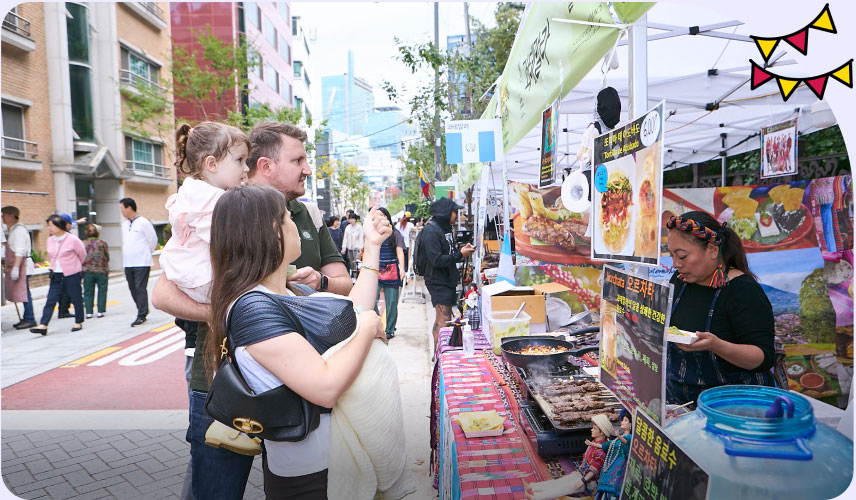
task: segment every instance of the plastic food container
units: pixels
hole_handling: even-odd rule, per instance
[[[505,337],[514,336],[525,336],[530,334],[530,316],[525,312],[521,311],[516,319],[513,318],[517,311],[495,311],[490,314],[489,319],[489,324],[492,337],[492,344],[494,353],[501,356],[501,339]]]
[[[677,418],[664,430],[697,463],[710,474],[709,498],[748,498],[759,500],[788,498],[811,499],[831,499],[844,492],[850,484],[853,473],[853,444],[846,436],[815,420],[811,403],[799,394],[768,387],[739,385],[717,387],[703,392],[698,399],[698,408],[694,413]]]

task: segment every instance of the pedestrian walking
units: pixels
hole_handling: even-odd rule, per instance
[[[106,310],[109,268],[109,249],[107,243],[100,239],[100,227],[94,224],[88,224],[85,229],[87,237],[85,246],[86,250],[86,258],[83,263],[83,276],[84,302],[87,320],[92,318],[94,310],[94,301],[96,286],[98,291],[97,306],[97,318],[103,317]]]
[[[36,326],[32,301],[29,285],[29,275],[34,267],[31,257],[31,242],[28,230],[20,221],[20,210],[14,206],[5,206],[0,211],[2,215],[2,222],[7,226],[9,234],[6,245],[5,256],[4,288],[7,300],[11,302],[22,302],[24,311],[23,316],[19,322],[13,325],[18,330],[31,328]]]
[[[137,315],[131,326],[137,326],[145,322],[148,312],[148,298],[147,287],[150,271],[153,264],[152,254],[157,246],[157,237],[152,224],[148,219],[138,214],[136,202],[130,198],[124,198],[119,202],[121,215],[126,219],[122,223],[122,234],[123,242],[122,247],[123,263],[126,279],[133,299],[137,307]]]
[[[360,216],[352,212],[348,216],[349,225],[345,228],[343,239],[343,250],[345,250],[345,255],[350,264],[350,268],[354,273],[358,268],[357,263],[361,251],[363,247],[363,228],[359,222]]]
[[[406,276],[409,270],[409,260],[410,236],[415,227],[411,220],[411,213],[407,210],[399,221],[395,228],[402,235],[405,246],[404,251],[404,275]]]
[[[29,330],[33,333],[47,335],[47,326],[52,316],[54,308],[63,290],[68,294],[75,311],[75,322],[71,330],[73,332],[81,330],[84,319],[84,311],[81,290],[82,264],[86,257],[86,252],[83,244],[77,236],[67,232],[70,224],[61,216],[54,214],[45,221],[51,235],[47,243],[47,249],[50,262],[50,284],[46,302],[39,325]]]
[[[385,331],[387,339],[394,338],[396,329],[399,297],[404,275],[405,261],[404,253],[405,245],[402,233],[394,229],[381,246],[380,251],[380,260],[377,297],[375,303],[375,311],[379,314],[378,305],[381,289],[384,295],[386,322]],[[394,227],[390,214],[384,206],[378,209],[386,218],[390,227]]]

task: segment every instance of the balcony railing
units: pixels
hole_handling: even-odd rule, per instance
[[[120,82],[134,87],[147,86],[158,89],[161,92],[165,92],[165,88],[157,83],[149,79],[136,74],[128,70],[120,70]]]
[[[31,160],[36,160],[38,156],[38,147],[37,143],[17,138],[2,136],[2,156],[12,158]]]
[[[131,160],[127,160],[124,162],[126,170],[130,171],[136,175],[153,177],[167,179],[169,178],[169,170],[167,166]]]
[[[10,11],[5,17],[2,24],[3,28],[25,37],[30,38],[30,28],[31,24],[30,21],[22,17],[15,13]]]
[[[154,2],[139,2],[143,7],[161,20],[165,21],[164,17],[164,13],[163,9]]]

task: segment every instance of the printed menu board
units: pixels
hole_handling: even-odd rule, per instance
[[[620,500],[660,500],[664,499],[705,500],[708,494],[709,475],[673,442],[667,436],[659,426],[650,420],[644,412],[636,411],[635,423]]]
[[[604,266],[601,307],[600,381],[631,411],[639,407],[658,423],[662,423],[665,414],[666,348],[665,334],[669,319],[673,285],[648,279],[608,266]]]
[[[659,261],[659,243],[662,188],[664,101],[642,117],[594,138],[592,187],[593,205],[592,234],[592,260],[622,261],[656,265]]]

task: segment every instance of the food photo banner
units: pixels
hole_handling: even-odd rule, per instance
[[[657,243],[660,226],[663,147],[664,101],[643,116],[594,139],[593,152],[592,198],[593,203],[591,259],[598,260],[620,261],[654,265],[658,264],[660,253]]]
[[[557,144],[557,136],[559,113],[559,99],[557,99],[542,113],[541,136],[541,159],[539,177],[539,187],[542,188],[552,185],[555,181],[555,169],[557,158],[555,152],[555,148]]]
[[[761,129],[761,144],[760,148],[761,158],[761,178],[768,178],[798,174],[797,155],[798,135],[797,118]]]
[[[603,287],[601,297],[600,381],[630,410],[639,409],[645,412],[657,423],[663,423],[665,412],[666,353],[665,333],[670,314],[669,306],[673,291],[673,285],[643,278],[607,265],[603,269]]]
[[[664,431],[643,412],[636,410],[635,415],[634,433],[631,443],[620,500],[659,500],[664,499],[703,500],[707,498],[710,475],[697,464],[675,443],[671,441]]]

